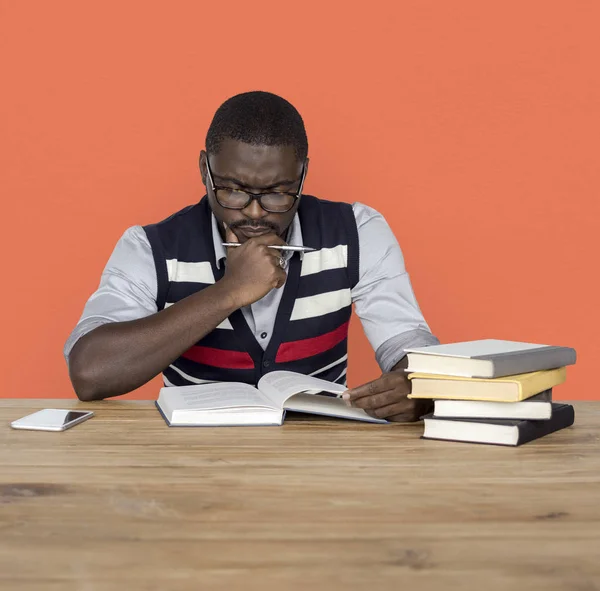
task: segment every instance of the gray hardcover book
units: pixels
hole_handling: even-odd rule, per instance
[[[466,377],[494,378],[557,368],[574,364],[576,360],[576,351],[569,347],[546,345],[491,339],[454,343],[407,349],[408,367],[405,371]]]

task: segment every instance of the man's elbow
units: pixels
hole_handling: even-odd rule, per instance
[[[100,390],[98,382],[94,377],[92,372],[88,372],[82,369],[77,368],[75,364],[70,364],[69,369],[69,374],[73,388],[79,400],[84,402],[88,402],[102,399],[105,397]]]
[[[79,400],[85,402],[87,402],[104,399],[106,395],[101,391],[102,382],[97,369],[94,364],[85,353],[85,343],[78,342],[72,350],[68,360],[69,375],[74,390]]]
[[[86,385],[75,386],[74,383],[74,389],[78,399],[83,402],[88,402],[100,400],[104,399],[106,396],[93,387]]]

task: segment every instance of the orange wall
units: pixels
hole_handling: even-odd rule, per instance
[[[63,345],[119,236],[130,225],[156,221],[202,196],[202,186],[195,162],[213,112],[225,98],[241,91],[260,89],[276,92],[291,100],[303,114],[309,134],[311,165],[306,190],[327,199],[365,202],[384,213],[399,238],[419,302],[431,327],[443,342],[490,337],[574,346],[580,357],[559,394],[564,399],[600,399],[591,371],[600,357],[597,279],[600,222],[599,109],[600,3],[592,1],[372,1],[354,10],[345,2],[230,1],[102,1],[0,1],[1,112],[0,181],[4,218],[2,231],[3,397],[73,397],[62,355]],[[379,375],[371,350],[356,321],[352,326],[350,380],[353,385]],[[132,396],[154,397],[160,384],[156,380]]]

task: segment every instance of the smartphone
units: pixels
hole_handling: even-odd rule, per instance
[[[63,431],[88,419],[95,414],[91,411],[78,411],[58,409],[44,409],[16,420],[11,423],[11,427],[17,429],[39,430],[46,431]]]

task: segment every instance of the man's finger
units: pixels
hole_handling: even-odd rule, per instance
[[[370,411],[370,414],[375,417],[400,422],[413,422],[419,419],[415,415],[415,410],[413,405],[408,405],[404,402],[398,402],[396,403]]]
[[[279,266],[279,260],[283,255],[282,251],[280,251],[274,248],[266,248],[266,254],[272,257],[273,257],[274,261],[277,266]]]
[[[281,273],[278,274],[277,282],[276,283],[275,288],[279,289],[279,288],[283,287],[286,281],[287,277],[286,273],[282,270],[281,269]]]
[[[257,244],[284,246],[287,244],[281,237],[274,233],[270,233],[259,236],[251,238],[250,241]],[[270,249],[275,252],[279,252],[274,249]]]
[[[393,389],[385,392],[359,398],[349,401],[354,407],[371,410],[386,407],[394,403],[398,402],[398,395]]]
[[[366,396],[372,396],[393,389],[393,384],[390,383],[386,376],[382,377],[355,388],[347,390],[343,395],[343,398],[352,402]]]
[[[230,229],[228,225],[224,223],[225,233],[225,241],[231,243],[239,243],[239,240],[234,232]]]

